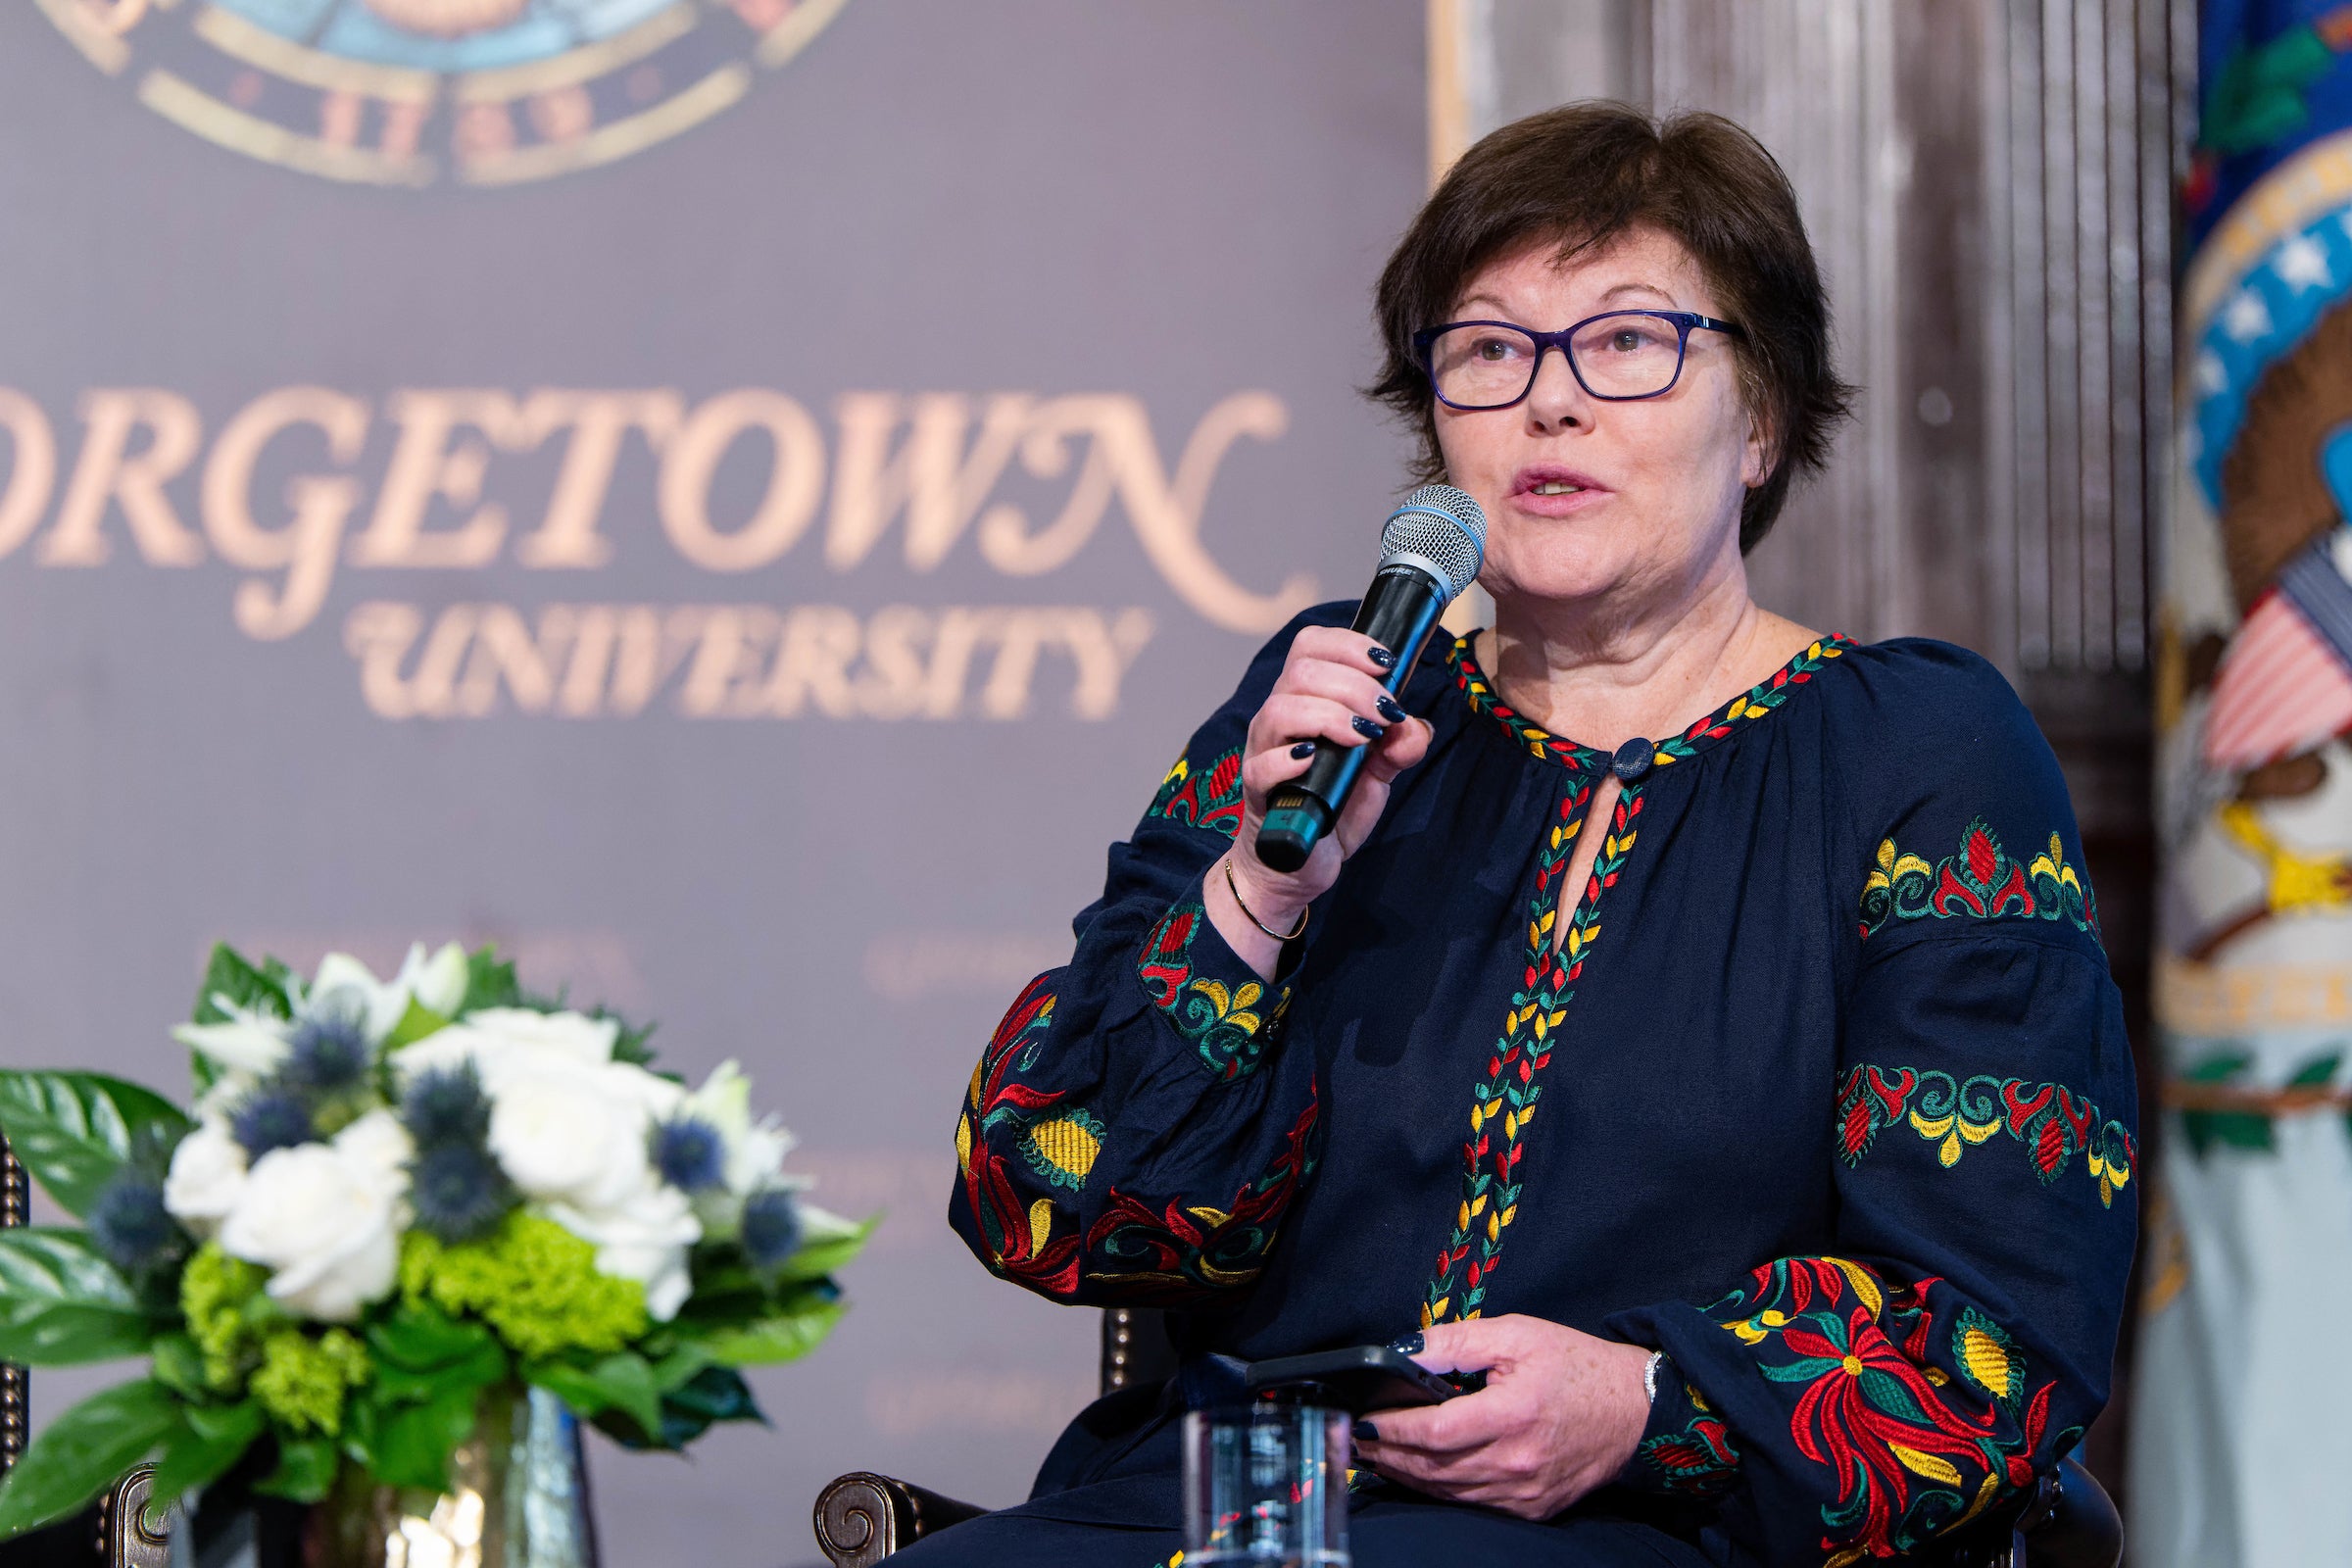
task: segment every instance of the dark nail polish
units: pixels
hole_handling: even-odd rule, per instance
[[[1367,657],[1375,664],[1383,669],[1393,668],[1396,661],[1396,656],[1385,647],[1374,645],[1367,649]]]
[[[1310,739],[1296,744],[1290,750],[1290,756],[1295,760],[1303,760],[1312,756],[1316,750],[1316,743]]]
[[[1385,695],[1376,701],[1376,710],[1391,724],[1402,722],[1406,715],[1403,710],[1391,698]]]
[[[1378,1442],[1379,1436],[1375,1424],[1368,1420],[1358,1419],[1353,1422],[1351,1434],[1355,1442]]]
[[[1381,726],[1359,715],[1353,715],[1350,720],[1351,726],[1368,740],[1379,740],[1385,732]]]
[[[1408,1356],[1422,1352],[1425,1345],[1425,1335],[1421,1332],[1415,1331],[1393,1342],[1389,1348],[1400,1354]]]

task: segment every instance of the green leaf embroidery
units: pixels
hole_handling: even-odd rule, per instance
[[[43,1227],[0,1231],[0,1358],[31,1366],[61,1366],[140,1354],[147,1351],[154,1328],[125,1281],[78,1230]]]
[[[57,1416],[39,1433],[0,1486],[0,1541],[74,1513],[107,1489],[181,1426],[180,1407],[168,1391],[152,1381],[142,1380],[102,1391]]]
[[[58,1203],[76,1218],[83,1217],[105,1182],[120,1168],[143,1137],[172,1145],[189,1129],[187,1118],[168,1101],[143,1087],[100,1074],[0,1069],[0,1126],[18,1158]]]

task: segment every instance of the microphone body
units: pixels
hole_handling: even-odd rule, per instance
[[[1406,684],[1446,607],[1474,578],[1483,556],[1485,516],[1473,499],[1449,486],[1427,486],[1414,492],[1392,517],[1384,535],[1385,555],[1351,626],[1396,656],[1381,681],[1393,695]],[[1324,741],[1302,775],[1273,790],[1256,840],[1256,856],[1270,868],[1287,874],[1303,866],[1317,842],[1330,833],[1364,766],[1370,745],[1341,746]]]

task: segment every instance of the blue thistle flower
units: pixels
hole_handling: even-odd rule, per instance
[[[714,1189],[723,1182],[724,1147],[719,1132],[707,1121],[689,1114],[657,1124],[651,1133],[649,1152],[652,1164],[663,1181],[689,1195]]]
[[[452,1145],[478,1149],[486,1138],[492,1109],[471,1061],[454,1067],[433,1069],[420,1074],[409,1085],[401,1108],[401,1120],[415,1143],[421,1149]]]
[[[519,1195],[487,1152],[474,1144],[446,1142],[423,1148],[411,1166],[411,1200],[417,1226],[445,1244],[458,1244],[485,1237],[517,1204]]]
[[[799,1248],[802,1238],[802,1221],[792,1193],[782,1188],[767,1188],[753,1195],[745,1203],[741,1221],[741,1243],[747,1256],[757,1269],[770,1269],[782,1265]]]
[[[278,1075],[288,1088],[318,1096],[332,1096],[357,1087],[364,1081],[371,1062],[363,1017],[350,1008],[330,1005],[310,1016],[297,1026],[290,1039],[288,1055]]]
[[[257,1160],[273,1150],[298,1146],[316,1140],[318,1135],[310,1109],[298,1094],[266,1085],[249,1095],[230,1116],[230,1131],[252,1160]]]
[[[100,1189],[84,1221],[92,1242],[121,1271],[135,1276],[166,1264],[186,1248],[186,1238],[165,1207],[163,1183],[149,1172],[127,1165],[118,1170]]]

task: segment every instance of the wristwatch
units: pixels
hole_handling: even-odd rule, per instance
[[[1657,1395],[1657,1380],[1660,1367],[1666,1357],[1663,1350],[1654,1350],[1647,1359],[1643,1376],[1643,1385],[1648,1401],[1654,1405]]]

